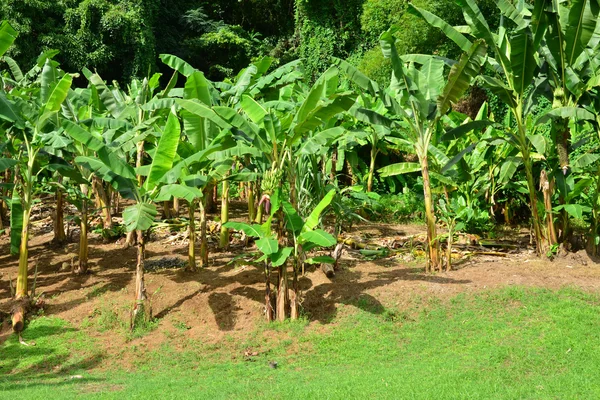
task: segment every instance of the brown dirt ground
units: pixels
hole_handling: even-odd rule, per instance
[[[582,251],[551,261],[536,258],[525,245],[521,250],[512,252],[505,257],[481,256],[460,260],[455,271],[426,276],[423,271],[424,263],[405,252],[391,257],[368,261],[354,250],[345,251],[335,278],[330,280],[318,269],[310,269],[300,279],[303,309],[309,320],[309,329],[326,329],[343,304],[354,306],[366,300],[374,312],[381,312],[387,308],[407,309],[416,298],[431,297],[447,298],[457,294],[475,292],[509,285],[536,286],[554,289],[569,285],[596,292],[600,286],[600,267]],[[229,252],[218,252],[212,243],[209,267],[195,273],[186,272],[181,268],[158,269],[147,273],[146,280],[154,315],[158,320],[158,328],[143,337],[129,342],[123,337],[90,329],[90,334],[103,344],[107,353],[117,355],[125,344],[143,345],[150,349],[160,346],[170,334],[181,334],[188,339],[201,339],[204,344],[218,344],[227,336],[242,337],[253,330],[264,319],[264,278],[262,272],[251,266],[229,263],[232,257],[244,251],[242,244],[234,241]],[[38,264],[37,293],[43,293],[45,301],[44,314],[65,319],[77,328],[86,329],[84,322],[108,307],[114,310],[124,322],[128,320],[128,308],[133,305],[134,276],[136,248],[123,249],[119,243],[106,243],[98,236],[91,235],[89,253],[91,274],[83,276],[73,276],[69,270],[61,271],[62,262],[69,262],[77,250],[77,234],[71,243],[58,247],[51,244],[52,234],[47,218],[40,217],[34,224],[34,234],[30,242],[30,257]],[[386,242],[424,233],[424,227],[416,225],[361,224],[355,228],[351,235]],[[16,277],[18,259],[9,255],[9,237],[0,237],[0,302],[0,311],[9,312],[10,295],[9,280]],[[174,235],[156,233],[147,247],[146,260],[177,257],[186,262],[187,246]],[[0,342],[10,332],[6,320]]]

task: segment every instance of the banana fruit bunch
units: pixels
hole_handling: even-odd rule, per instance
[[[280,185],[283,178],[283,170],[277,167],[275,162],[274,162],[271,169],[265,172],[261,184],[261,190],[263,194],[267,195],[271,195]]]
[[[271,169],[265,172],[263,179],[261,183],[261,190],[263,194],[259,203],[259,207],[264,203],[266,213],[270,214],[271,210],[271,206],[270,197],[274,192],[281,184],[283,177],[283,170],[277,167],[276,163],[274,162]]]

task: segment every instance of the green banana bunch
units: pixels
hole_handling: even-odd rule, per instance
[[[266,171],[263,177],[261,184],[261,190],[263,194],[269,195],[273,193],[280,185],[283,178],[283,169],[277,168],[276,163],[273,163],[271,170]]]

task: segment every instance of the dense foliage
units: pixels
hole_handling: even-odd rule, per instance
[[[337,244],[336,235],[381,206],[377,191],[400,192],[427,223],[427,237],[421,244],[427,255],[426,272],[451,271],[453,242],[456,232],[483,233],[492,230],[496,220],[529,224],[538,255],[552,257],[561,247],[566,251],[584,248],[596,255],[600,244],[600,168],[599,163],[600,9],[586,1],[547,4],[501,1],[491,13],[488,1],[457,0],[458,8],[443,1],[427,2],[427,7],[390,1],[350,2],[295,1],[295,26],[263,26],[272,40],[261,41],[246,18],[260,18],[254,7],[232,10],[219,3],[181,5],[180,13],[167,15],[160,40],[154,29],[161,23],[162,2],[90,0],[56,4],[49,14],[65,26],[43,25],[44,35],[38,34],[31,10],[47,10],[43,2],[26,2],[9,10],[9,16],[24,15],[19,26],[25,37],[38,37],[39,58],[30,43],[16,46],[18,33],[7,21],[0,26],[0,55],[3,59],[0,92],[0,133],[3,138],[4,201],[10,206],[12,250],[20,255],[17,298],[27,298],[29,216],[41,186],[51,188],[59,202],[64,192],[79,212],[81,238],[77,273],[87,272],[87,234],[90,216],[99,213],[106,238],[128,231],[127,243],[137,243],[136,302],[131,325],[147,318],[150,311],[144,285],[144,247],[161,207],[167,220],[180,200],[188,206],[189,270],[208,263],[206,213],[221,188],[220,249],[229,247],[231,228],[256,241],[252,263],[265,271],[265,309],[268,320],[299,317],[298,279],[306,263],[334,264],[337,259],[314,252]],[[228,222],[230,189],[238,184],[248,203],[248,223]],[[377,72],[364,68],[379,29],[378,47],[386,66]],[[271,7],[273,21],[281,12],[289,18],[291,4],[283,2],[256,2]],[[162,41],[171,41],[174,50],[188,55],[193,64],[171,53],[154,56]],[[120,228],[112,221],[120,198],[128,200]],[[62,207],[58,204],[54,225],[57,241],[63,240]],[[200,263],[196,263],[196,208],[200,215]],[[304,57],[286,63],[285,46]],[[107,81],[122,73],[126,84]],[[329,231],[320,223],[326,214],[331,221]],[[32,57],[31,69],[23,70],[23,60]],[[271,279],[276,270],[276,290],[271,292]],[[49,49],[65,45],[63,54]],[[288,45],[279,40],[291,34]]]

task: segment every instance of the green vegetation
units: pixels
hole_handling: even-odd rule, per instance
[[[460,295],[449,300],[413,297],[411,307],[405,310],[383,309],[363,300],[345,307],[324,331],[300,321],[261,326],[241,339],[232,340],[215,347],[198,341],[188,342],[178,336],[157,350],[143,351],[143,343],[126,345],[120,357],[132,358],[138,366],[132,374],[120,369],[117,364],[103,371],[87,372],[100,363],[110,365],[100,348],[90,345],[89,336],[56,318],[41,317],[31,321],[27,335],[38,342],[36,347],[22,348],[14,338],[5,343],[0,364],[0,388],[5,395],[16,394],[30,398],[70,398],[76,395],[85,398],[141,398],[150,393],[166,398],[261,398],[270,397],[301,398],[322,396],[338,399],[351,397],[410,398],[594,398],[600,395],[597,378],[593,373],[600,359],[597,344],[599,337],[594,327],[600,323],[598,311],[599,296],[568,288],[557,291],[512,287],[473,295]],[[250,348],[260,353],[244,361],[244,351]],[[277,361],[278,369],[269,368],[269,361]],[[174,350],[177,342],[182,343],[184,350]],[[273,341],[275,331],[281,340]],[[75,375],[81,375],[82,379],[69,379]]]
[[[598,298],[568,288],[560,291],[509,289],[406,309],[385,309],[364,297],[354,304],[360,311],[335,317],[324,335],[306,323],[312,310],[302,308],[302,277],[308,264],[318,264],[332,278],[344,244],[373,259],[396,255],[401,239],[375,248],[348,237],[353,226],[369,219],[418,221],[426,224],[426,238],[407,237],[412,254],[422,258],[426,276],[452,272],[453,250],[492,236],[497,226],[518,224],[530,229],[530,244],[541,259],[584,249],[592,257],[600,255],[600,5],[597,1],[321,0],[185,1],[175,3],[160,0],[0,0],[0,230],[10,223],[10,253],[19,256],[15,292],[7,303],[17,337],[26,327],[38,347],[24,348],[12,336],[4,347],[0,366],[11,378],[0,378],[5,393],[24,385],[35,398],[46,386],[28,386],[27,380],[65,384],[65,395],[88,390],[91,396],[122,396],[123,391],[214,397],[595,397],[594,377],[580,372],[594,369]],[[78,254],[71,259],[72,272],[84,280],[88,273],[89,225],[96,220],[107,242],[123,234],[125,246],[137,246],[133,304],[95,310],[84,323],[85,329],[123,335],[129,343],[152,333],[163,321],[153,316],[145,281],[146,246],[153,228],[171,225],[188,230],[186,280],[213,261],[232,257],[264,270],[264,303],[267,322],[259,331],[247,333],[247,347],[266,348],[263,342],[272,329],[282,341],[266,340],[270,353],[259,352],[254,363],[228,359],[228,352],[241,353],[232,336],[214,349],[192,342],[157,350],[138,345],[121,350],[142,365],[133,375],[117,369],[108,374],[93,367],[107,367],[102,350],[96,351],[82,343],[89,338],[68,322],[44,317],[26,321],[34,306],[44,302],[36,295],[37,261],[29,257],[34,205],[41,202],[51,210],[55,246],[65,246],[65,219],[78,224]],[[231,197],[248,203],[244,222],[230,220]],[[51,368],[92,374],[72,381],[54,377]],[[220,215],[210,227],[219,233],[218,247],[209,245],[209,212]],[[278,359],[281,368],[267,369],[267,361]],[[517,250],[524,242],[496,244]],[[90,291],[89,298],[103,296],[102,289]],[[176,321],[174,327],[181,334],[186,326]],[[65,201],[75,208],[65,217]]]

